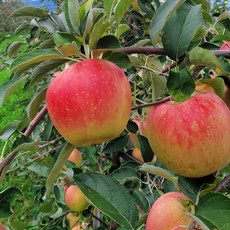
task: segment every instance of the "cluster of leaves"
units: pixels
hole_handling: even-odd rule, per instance
[[[178,176],[164,167],[159,161],[154,165],[144,165],[140,167],[140,163],[131,158],[132,145],[128,136],[130,132],[137,133],[137,127],[131,119],[144,117],[147,109],[144,104],[163,99],[170,94],[175,100],[183,101],[193,93],[197,82],[205,82],[213,86],[219,95],[223,96],[224,82],[222,78],[210,79],[208,70],[218,68],[227,76],[230,72],[228,61],[216,52],[224,40],[230,40],[229,14],[211,15],[209,2],[205,0],[167,0],[163,4],[156,0],[139,0],[137,6],[130,0],[79,1],[75,0],[65,0],[58,10],[53,12],[31,7],[25,7],[15,11],[10,17],[33,17],[32,22],[19,25],[15,32],[20,33],[30,27],[30,44],[24,52],[19,52],[22,42],[14,42],[7,49],[8,59],[4,62],[11,69],[11,79],[0,87],[0,106],[9,98],[21,84],[25,84],[24,91],[35,88],[33,98],[28,102],[25,116],[2,129],[1,133],[7,141],[12,141],[12,152],[8,154],[0,165],[1,182],[11,177],[25,175],[30,182],[28,189],[33,190],[30,197],[34,196],[34,204],[38,203],[36,211],[29,216],[23,216],[21,229],[69,229],[64,219],[68,211],[63,200],[63,183],[76,182],[92,205],[81,215],[81,219],[96,229],[115,229],[120,226],[124,229],[144,229],[146,216],[153,202],[163,193],[180,189],[188,196],[195,206],[194,219],[204,228],[229,229],[229,208],[228,186],[221,186],[221,193],[213,192],[218,184],[229,172],[229,166],[214,175],[198,179],[190,179]],[[131,84],[133,95],[133,110],[126,130],[117,138],[108,143],[82,148],[84,163],[80,169],[73,167],[63,171],[63,166],[74,147],[64,141],[55,130],[48,116],[46,116],[45,93],[51,78],[54,73],[63,69],[66,63],[71,64],[79,59],[97,57],[112,61],[125,70]],[[13,194],[20,194],[20,190],[5,182],[2,186],[0,212],[0,217],[5,217],[14,212],[13,216],[17,215],[17,205],[23,201],[25,206],[26,201],[19,197],[13,204],[11,200]],[[152,159],[153,154],[145,137],[137,135],[144,160],[149,163]],[[8,219],[12,229],[16,225],[18,230],[20,225]],[[31,171],[37,175],[32,178]],[[32,205],[32,198],[28,204]]]

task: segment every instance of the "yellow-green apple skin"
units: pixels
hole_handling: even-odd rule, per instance
[[[70,143],[75,146],[83,147],[108,141],[118,136],[124,130],[130,116],[132,100],[132,94],[129,82],[122,69],[110,61],[98,59],[87,59],[76,63],[61,72],[55,77],[52,80],[47,90],[46,98],[48,113],[55,127],[64,138]]]
[[[82,161],[83,161],[81,152],[77,149],[74,149],[69,156],[67,160],[73,163],[77,166],[80,167],[82,165]]]
[[[68,187],[65,193],[64,199],[67,206],[68,207],[72,210],[77,212],[81,212],[86,209],[89,205],[87,199],[78,186],[74,185],[72,185]]]
[[[80,217],[76,215],[73,213],[68,213],[66,217],[69,222],[69,223],[71,230],[78,221],[79,221]]]
[[[166,103],[161,104],[150,109],[147,114],[146,122],[147,136],[151,147],[159,160],[166,166],[177,174],[187,177],[202,177],[213,173],[222,168],[230,162],[230,111],[222,99],[213,93],[199,93],[194,95],[184,102],[175,102],[171,101]]]
[[[184,194],[177,192],[168,192],[158,198],[155,202],[151,208],[147,218],[146,225],[146,230],[169,230],[173,229],[182,230],[188,229],[189,225],[192,223],[192,219],[184,212],[186,212],[190,211],[185,206],[189,204],[189,200]]]

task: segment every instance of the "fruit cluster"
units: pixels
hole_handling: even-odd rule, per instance
[[[52,80],[48,89],[46,99],[49,116],[56,128],[64,138],[74,146],[80,147],[103,143],[114,139],[123,132],[130,117],[132,102],[132,92],[127,78],[123,71],[116,65],[107,60],[93,59],[87,59],[74,64],[60,73]],[[202,177],[211,174],[224,167],[230,160],[230,110],[222,99],[213,92],[200,90],[185,101],[181,102],[170,101],[150,108],[143,125],[139,121],[135,121],[144,136],[146,136],[153,151],[157,157],[164,165],[177,174],[187,177]],[[151,209],[147,220],[146,229],[158,229],[162,230],[175,229],[183,229],[191,223],[191,218],[184,213],[185,207],[188,203],[188,198],[177,192],[171,192],[160,197],[154,204]],[[80,212],[88,206],[87,200],[76,185],[72,185],[66,190],[65,199],[67,205],[70,209]],[[135,158],[143,162],[136,135],[130,134],[130,138],[135,147],[133,153]]]

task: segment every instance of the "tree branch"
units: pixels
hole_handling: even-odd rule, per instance
[[[44,106],[41,110],[30,123],[28,127],[24,133],[24,136],[28,137],[32,132],[38,123],[43,119],[47,112],[47,107],[45,104]]]
[[[132,110],[135,110],[146,107],[157,105],[167,102],[171,100],[171,96],[167,96],[169,97],[166,97],[160,100],[154,102],[143,104],[141,104],[137,106],[132,108]]]
[[[214,189],[215,192],[218,192],[222,190],[222,188],[223,188],[228,184],[230,184],[230,175],[226,176]]]
[[[117,49],[117,51],[122,52],[129,54],[136,54],[136,53],[140,54],[144,54],[148,55],[152,54],[159,55],[164,55],[165,53],[164,48],[159,47],[145,46],[132,46],[128,47],[124,47]]]
[[[144,46],[132,46],[128,47],[124,47],[117,49],[116,50],[116,51],[123,52],[129,54],[144,54],[148,55],[152,54],[159,55],[164,55],[166,54],[164,48],[160,47]],[[211,50],[211,51],[215,56],[220,57],[218,56],[223,56],[227,58],[230,58],[230,51],[228,50]]]

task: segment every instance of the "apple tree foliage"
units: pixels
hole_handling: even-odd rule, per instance
[[[189,198],[194,206],[191,216],[204,229],[214,229],[226,230],[230,229],[230,169],[229,165],[212,175],[197,179],[181,177],[169,170],[158,160],[155,164],[149,163],[153,157],[153,153],[146,138],[139,134],[137,125],[131,120],[144,117],[150,105],[165,102],[170,95],[176,100],[185,100],[194,92],[196,84],[203,83],[210,84],[221,98],[224,93],[224,85],[229,83],[230,66],[228,62],[230,52],[218,50],[224,41],[230,41],[230,11],[212,15],[209,0],[168,0],[164,1],[152,0],[108,0],[64,0],[54,12],[32,7],[24,7],[13,12],[12,17],[31,17],[32,21],[23,23],[15,30],[16,34],[27,33],[24,42],[14,42],[7,48],[7,57],[4,61],[11,74],[10,80],[0,86],[0,105],[6,102],[19,86],[24,85],[24,91],[33,89],[34,94],[31,100],[25,101],[26,115],[6,126],[0,132],[1,137],[6,143],[0,168],[1,177],[0,208],[0,218],[11,229],[70,229],[65,217],[70,211],[64,203],[64,184],[75,182],[90,201],[90,205],[84,212],[78,214],[82,223],[86,223],[86,229],[144,229],[147,215],[151,206],[160,195],[169,191],[183,191]],[[54,128],[47,114],[45,103],[46,90],[54,73],[63,69],[65,65],[73,63],[77,60],[92,57],[102,58],[114,62],[124,70],[131,84],[133,99],[133,107],[127,127],[120,136],[109,142],[98,145],[80,148],[84,161],[80,168],[69,163],[66,170],[63,166],[74,147],[67,143]],[[128,133],[137,133],[139,144],[145,164],[134,159],[131,154],[133,147]],[[217,70],[222,74],[216,78],[211,80],[209,72]],[[22,51],[19,46],[28,43],[28,48]],[[25,178],[23,184],[19,183],[19,177]]]

